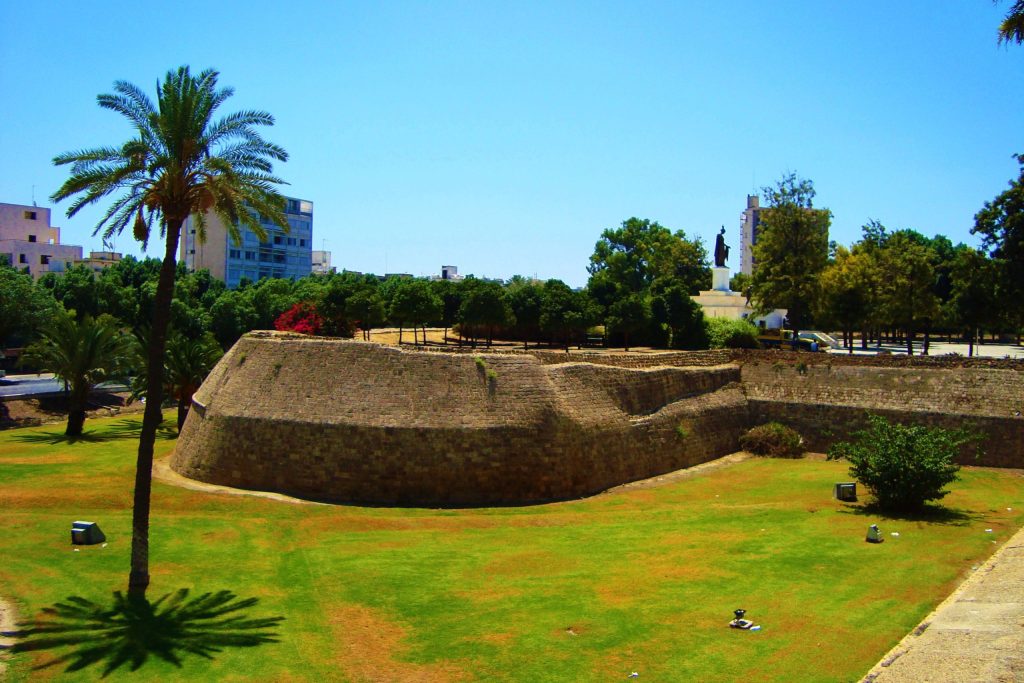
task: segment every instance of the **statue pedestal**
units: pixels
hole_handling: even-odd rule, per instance
[[[730,269],[726,267],[714,267],[712,270],[713,277],[712,290],[715,291],[730,292]]]
[[[746,297],[743,293],[731,291],[729,287],[730,271],[728,267],[713,267],[712,271],[713,277],[712,289],[702,291],[697,295],[691,297],[695,302],[701,305],[705,316],[711,318],[746,319],[755,324],[770,328],[781,328],[787,311],[783,309],[777,309],[763,316],[756,316],[752,308],[747,305]]]

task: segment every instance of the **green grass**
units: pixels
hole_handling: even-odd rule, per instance
[[[248,619],[284,617],[270,629],[279,642],[235,642],[203,657],[178,650],[182,668],[152,655],[133,673],[128,661],[108,678],[141,680],[562,681],[616,680],[638,670],[642,680],[843,681],[857,679],[951,590],[959,580],[1024,522],[1024,496],[1019,473],[967,470],[944,502],[953,513],[931,521],[886,520],[830,498],[832,483],[848,478],[843,463],[756,459],[667,485],[545,506],[451,511],[297,505],[246,496],[215,495],[154,483],[151,547],[153,599],[186,587],[192,595],[223,590],[260,602],[237,612]],[[87,421],[85,438],[68,444],[58,425],[0,433],[0,594],[14,600],[23,618],[74,595],[109,606],[112,591],[124,588],[128,564],[132,483],[138,423],[132,418]],[[112,657],[66,674],[67,661],[36,671],[74,647],[15,654],[11,673],[14,681],[48,677],[95,681]],[[71,551],[69,525],[77,518],[100,522],[110,544]],[[739,606],[764,629],[756,633],[731,631],[725,625]],[[864,543],[866,527],[878,522],[888,538],[881,546]],[[159,456],[174,448],[173,434],[165,431],[157,445]]]

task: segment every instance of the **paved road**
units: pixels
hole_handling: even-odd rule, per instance
[[[37,397],[62,393],[64,389],[64,383],[54,378],[52,374],[44,373],[39,375],[32,374],[24,375],[10,375],[0,380],[0,398],[14,398]],[[128,388],[120,384],[105,384],[99,386],[106,391],[124,391]]]
[[[974,352],[976,356],[998,358],[1006,357],[1024,359],[1024,346],[1012,344],[1003,344],[988,343],[981,345],[975,345]],[[932,341],[930,345],[929,355],[936,356],[953,353],[967,357],[969,349],[968,344],[939,342]],[[900,354],[906,355],[906,346],[886,343],[880,347],[895,355]],[[854,355],[876,355],[879,347],[870,344],[867,351],[861,350],[859,342],[855,342]],[[923,344],[919,341],[914,344],[915,355],[920,355],[923,349]],[[846,348],[830,349],[830,353],[849,353]]]

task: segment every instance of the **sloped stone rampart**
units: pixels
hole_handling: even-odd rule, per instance
[[[869,410],[899,421],[953,428],[967,426],[985,435],[985,456],[971,464],[1024,467],[1024,373],[997,363],[950,367],[942,362],[871,365],[822,355],[715,351],[621,354],[539,351],[528,353],[423,353],[368,343],[259,332],[243,337],[217,366],[197,393],[171,464],[180,474],[211,483],[281,492],[316,499],[373,504],[455,506],[533,503],[588,495],[622,483],[705,462],[737,450],[739,436],[751,426],[775,419],[797,428],[813,450],[822,450],[861,427]]]
[[[704,462],[731,452],[748,420],[738,367],[627,369],[583,363],[548,365],[528,354],[423,354],[368,343],[249,334],[224,357],[196,395],[171,464],[180,474],[211,483],[276,491],[318,499],[377,504],[459,506],[528,503],[584,496],[625,482]]]

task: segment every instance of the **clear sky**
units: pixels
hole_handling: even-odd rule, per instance
[[[32,203],[53,207],[65,241],[98,250],[101,241],[91,235],[99,210],[68,219],[48,198],[67,175],[50,162],[61,151],[123,142],[131,134],[124,120],[94,103],[117,80],[129,80],[152,92],[159,77],[181,64],[216,68],[236,91],[222,111],[255,108],[271,111],[278,123],[265,136],[289,150],[292,159],[275,170],[290,183],[285,193],[314,201],[314,244],[331,250],[336,267],[369,272],[438,273],[442,263],[488,278],[521,274],[585,284],[588,258],[601,231],[635,215],[712,242],[724,224],[737,270],[740,215],[747,194],[793,171],[814,181],[818,205],[833,211],[832,239],[849,245],[869,218],[976,245],[969,232],[975,212],[1017,175],[1013,152],[1024,152],[1024,46],[997,46],[996,29],[1009,1],[941,0],[622,2],[193,2],[3,2],[0,9],[0,202]],[[139,253],[128,233],[116,241],[118,251]]]

